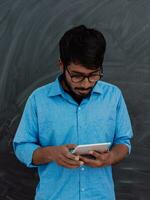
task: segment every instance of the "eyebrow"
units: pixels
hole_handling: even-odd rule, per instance
[[[85,75],[85,73],[74,71],[72,71],[72,73],[81,74],[81,75]],[[91,74],[95,73],[99,71],[99,68],[98,70],[88,73]]]

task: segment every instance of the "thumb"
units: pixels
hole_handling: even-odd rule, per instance
[[[78,145],[72,144],[68,144],[65,146],[69,149],[73,149]]]

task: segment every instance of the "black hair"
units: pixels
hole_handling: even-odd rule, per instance
[[[71,63],[84,65],[82,66],[89,68],[99,68],[99,66],[102,70],[102,65],[104,57],[104,55],[106,47],[106,41],[103,35],[100,31],[91,28],[87,28],[87,27],[83,25],[81,25],[71,29],[64,33],[62,37],[59,42],[60,58],[63,63],[65,67]]]

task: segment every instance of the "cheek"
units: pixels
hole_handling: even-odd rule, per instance
[[[75,89],[80,87],[79,86],[75,84],[71,84],[71,88],[75,91],[77,90]]]
[[[66,74],[65,73],[66,77],[66,80],[68,84],[73,91],[76,91],[76,88],[81,88],[81,84],[79,83],[74,83],[72,82],[70,77]]]
[[[77,89],[81,88],[81,85],[79,84],[74,84],[72,85],[73,89]]]
[[[78,87],[77,84],[73,83],[72,82],[70,79],[71,78],[66,77],[68,84],[72,90],[75,90],[76,87]]]

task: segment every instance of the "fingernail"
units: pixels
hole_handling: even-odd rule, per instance
[[[81,160],[80,165],[84,165],[84,161],[83,163]]]
[[[79,160],[79,156],[76,156],[75,159],[77,162]]]

